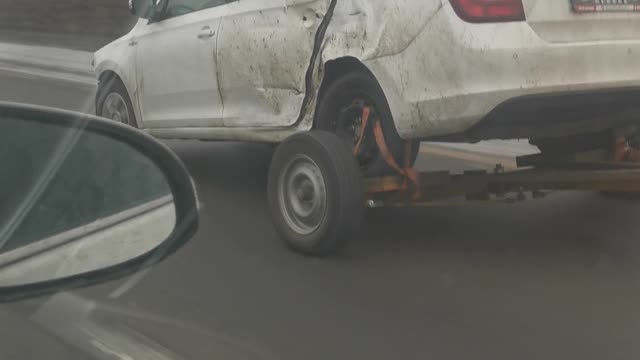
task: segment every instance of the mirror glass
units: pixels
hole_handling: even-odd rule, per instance
[[[0,116],[0,255],[0,287],[22,285],[64,278],[116,265],[149,252],[165,241],[175,226],[175,211],[171,189],[163,172],[149,157],[122,140],[79,126],[67,126],[44,119],[28,119]]]

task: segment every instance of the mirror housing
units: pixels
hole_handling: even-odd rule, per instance
[[[0,183],[13,191],[5,193],[0,200],[0,303],[13,301],[92,285],[124,277],[157,263],[178,250],[195,234],[198,224],[198,206],[194,184],[184,165],[169,148],[145,133],[126,125],[89,115],[37,106],[0,102],[0,157],[6,171],[0,178]]]
[[[141,18],[145,19],[152,20],[157,16],[158,12],[158,5],[162,5],[168,0],[129,0],[129,10],[132,15]]]

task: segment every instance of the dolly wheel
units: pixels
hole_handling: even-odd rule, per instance
[[[314,130],[293,135],[280,144],[273,157],[269,171],[267,192],[270,211],[277,231],[290,248],[306,255],[325,256],[340,252],[350,240],[356,236],[360,227],[364,210],[362,177],[356,160],[345,142],[330,132]]]

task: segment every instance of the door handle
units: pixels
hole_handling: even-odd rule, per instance
[[[130,39],[129,46],[135,46],[139,43],[137,41],[132,39],[131,41]]]
[[[215,35],[215,31],[210,28],[209,26],[204,26],[200,31],[197,36],[198,39],[208,39],[214,36]]]

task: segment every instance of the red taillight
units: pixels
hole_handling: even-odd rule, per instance
[[[449,0],[458,16],[465,21],[475,23],[498,22],[521,21],[525,21],[525,15],[522,0]]]

